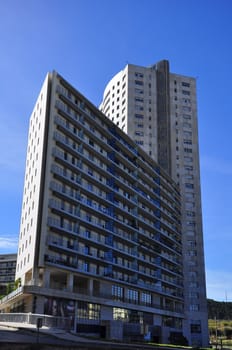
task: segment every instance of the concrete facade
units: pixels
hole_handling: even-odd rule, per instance
[[[199,156],[197,110],[196,83],[196,78],[170,73],[169,68],[169,62],[164,60],[149,67],[138,66],[129,64],[120,72],[114,76],[106,86],[100,108],[106,116],[122,129],[158,163],[179,185],[182,199],[182,237],[184,284],[184,292],[185,298],[184,307],[185,311],[184,334],[192,345],[208,345],[208,322],[206,292],[202,220]]]

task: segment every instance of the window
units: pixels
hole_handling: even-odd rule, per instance
[[[135,143],[138,145],[143,145],[144,143],[144,142],[139,140],[135,140]]]
[[[135,118],[138,119],[143,119],[145,117],[141,114],[135,114]]]
[[[144,136],[144,133],[140,131],[135,131],[135,135],[140,136]]]
[[[135,102],[138,102],[143,103],[144,102],[143,98],[135,97]]]
[[[195,299],[199,298],[199,293],[192,291],[189,292],[189,297],[192,298],[197,298]]]
[[[152,301],[151,296],[151,294],[146,292],[142,292],[141,295],[141,302],[146,305],[151,305]]]
[[[187,255],[191,257],[196,256],[197,256],[197,251],[195,250],[188,250]]]
[[[93,187],[94,186],[90,183],[87,183],[87,189],[90,191],[92,191]]]
[[[189,180],[193,180],[193,178],[194,178],[192,174],[188,175],[190,174],[185,174],[184,178],[185,176],[185,179]]]
[[[190,211],[186,211],[186,216],[191,217],[195,217],[195,212]]]
[[[189,236],[194,236],[195,234],[195,232],[190,230],[188,230],[187,232],[186,230],[186,235]]]
[[[192,221],[187,221],[187,226],[191,227],[195,227],[196,223]]]
[[[178,318],[166,316],[163,316],[162,321],[164,326],[171,327],[179,329],[183,328],[182,327],[182,320]]]
[[[123,300],[124,295],[124,291],[123,287],[116,285],[112,285],[112,295],[114,300]]]
[[[190,304],[190,311],[199,311],[199,304]]]
[[[186,82],[182,82],[182,86],[186,87],[190,87],[190,83]]]
[[[192,320],[191,323],[191,333],[201,333],[201,321],[199,320]]]
[[[143,94],[143,90],[141,89],[135,88],[135,93],[139,94]]]
[[[77,314],[77,318],[80,319],[99,320],[100,318],[100,305],[91,303],[88,303],[84,301],[78,301]]]
[[[191,115],[187,114],[183,114],[183,119],[188,120],[192,119],[191,118]]]
[[[127,297],[129,302],[137,303],[138,301],[138,291],[130,289],[128,289],[127,292]]]
[[[88,174],[92,176],[93,174],[93,170],[90,168],[88,168]]]
[[[191,189],[195,188],[194,187],[194,185],[190,183],[185,183],[185,187]]]
[[[184,122],[183,125],[184,128],[191,128],[191,124],[186,122]]]
[[[188,246],[192,247],[192,248],[196,247],[196,241],[194,240],[190,240],[192,241],[188,241]]]
[[[144,85],[143,81],[135,80],[135,85],[139,86],[143,86]]]
[[[189,138],[187,137],[191,138],[192,136],[192,132],[190,131],[184,131],[183,133],[184,137]]]
[[[121,320],[127,322],[129,321],[129,317],[128,310],[121,308],[115,308],[114,306],[113,311],[113,319],[116,320]]]
[[[188,163],[193,162],[193,158],[192,157],[184,156],[184,162]]]
[[[192,145],[192,141],[188,139],[184,139],[183,143],[184,141],[184,144]]]
[[[193,170],[193,166],[191,165],[185,165],[184,168],[184,170],[191,171]]]
[[[89,272],[89,263],[85,262],[83,264],[83,269],[85,272]],[[88,248],[88,247],[87,246],[87,248]]]
[[[90,214],[86,214],[86,219],[89,223],[90,221],[91,223],[92,219]]]
[[[135,105],[135,110],[138,111],[143,111],[143,107],[139,105]]]
[[[182,110],[188,112],[192,111],[191,110],[191,107],[186,106],[182,106]]]
[[[188,153],[192,153],[192,149],[188,148],[184,148],[184,152]]]
[[[193,202],[187,201],[189,202],[185,202],[185,209],[189,210],[193,210],[195,206],[195,203]]]
[[[138,72],[135,72],[135,76],[141,78],[143,78],[143,74]]]
[[[182,90],[182,94],[185,95],[190,95],[190,91],[184,90]]]

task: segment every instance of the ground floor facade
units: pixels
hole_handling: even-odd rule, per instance
[[[79,276],[77,280],[70,274],[66,274],[66,283],[64,284],[62,273],[58,274],[51,270],[47,275],[48,288],[45,283],[41,286],[39,280],[36,284],[31,283],[20,287],[15,291],[3,299],[0,304],[0,318],[4,315],[23,315],[24,322],[35,323],[38,317],[42,317],[47,326],[61,328],[78,333],[91,334],[95,334],[106,339],[115,339],[121,341],[135,339],[141,340],[143,339],[152,340],[158,343],[171,343],[175,339],[183,339],[184,332],[183,328],[184,320],[184,315],[175,299],[165,297],[156,290],[150,291],[137,286],[133,287],[128,284],[129,286],[116,284],[112,282]]]

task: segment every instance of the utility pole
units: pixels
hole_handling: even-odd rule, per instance
[[[37,327],[37,345],[39,342],[39,331],[42,326],[43,322],[43,319],[41,318],[37,318],[37,325],[36,323]]]
[[[217,318],[215,315],[215,331],[216,345],[216,350],[217,350],[218,343],[217,339],[218,341],[217,336]]]

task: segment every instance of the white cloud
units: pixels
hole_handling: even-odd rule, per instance
[[[8,253],[17,252],[18,245],[18,241],[16,237],[6,236],[1,236],[0,239],[0,253]]]
[[[207,269],[206,272],[207,298],[212,299],[219,301],[232,301],[232,270],[231,272],[227,271],[215,270],[211,270]]]

